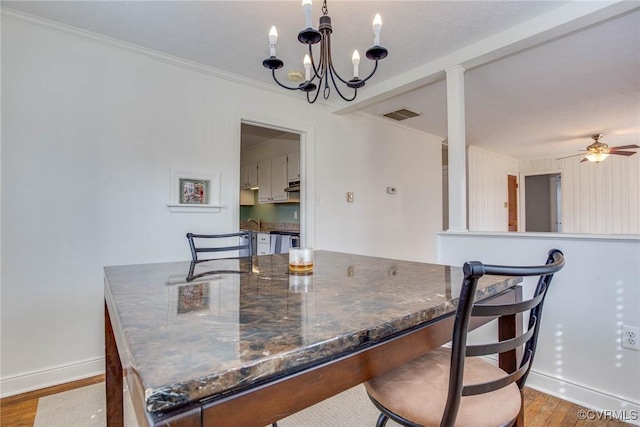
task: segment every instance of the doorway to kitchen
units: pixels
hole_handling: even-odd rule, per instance
[[[239,228],[255,231],[254,252],[258,255],[288,252],[289,247],[299,246],[302,210],[301,135],[291,131],[242,122],[240,136],[240,189]]]

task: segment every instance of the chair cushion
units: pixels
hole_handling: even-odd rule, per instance
[[[366,390],[375,400],[394,413],[416,423],[426,426],[439,426],[446,402],[449,382],[450,349],[442,347],[365,383]],[[506,387],[489,393],[462,397],[455,425],[469,427],[482,427],[507,425],[518,416],[521,404],[521,395],[517,384],[513,383]],[[504,371],[477,357],[468,357],[465,362],[464,383],[468,385],[489,381],[507,375]]]

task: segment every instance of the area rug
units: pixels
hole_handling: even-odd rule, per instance
[[[105,409],[105,387],[104,383],[97,384],[66,392],[44,397],[39,400],[34,427],[102,427],[106,426]],[[368,399],[363,386],[359,385],[344,392],[288,417],[278,421],[278,427],[370,427],[375,425],[378,416],[378,412]],[[125,392],[125,427],[138,427],[128,393]],[[396,423],[389,421],[387,427],[397,427]]]

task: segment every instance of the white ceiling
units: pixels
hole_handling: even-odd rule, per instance
[[[447,139],[445,68],[460,63],[465,69],[467,143],[520,159],[573,154],[590,143],[588,134],[605,133],[603,141],[611,146],[640,143],[640,2],[552,1],[357,1],[329,0],[328,6],[333,25],[332,46],[337,72],[349,77],[351,52],[356,47],[362,55],[361,75],[369,72],[371,65],[363,54],[372,43],[371,20],[378,11],[383,19],[381,42],[389,51],[389,56],[379,63],[378,73],[359,91],[357,100],[349,104],[330,98],[330,108],[337,113],[357,111],[378,115],[400,108],[407,108],[423,114],[402,123]],[[3,7],[34,15],[171,55],[274,86],[270,71],[262,68],[262,60],[268,56],[268,31],[272,24],[278,27],[277,56],[285,61],[285,67],[277,73],[283,78],[289,70],[300,69],[305,47],[297,42],[297,34],[304,24],[300,1],[2,1]],[[321,13],[319,0],[313,0],[314,25]]]
[[[300,139],[300,135],[269,128],[242,123],[241,128],[241,149],[251,148],[273,139],[298,140]]]

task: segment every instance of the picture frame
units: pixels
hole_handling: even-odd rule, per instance
[[[210,193],[209,188],[210,184],[210,180],[183,178],[179,179],[179,204],[196,204],[198,205],[209,204]]]
[[[170,201],[167,205],[172,212],[219,212],[221,207],[220,202],[220,173],[211,173],[191,171],[185,171],[171,168],[171,177]]]

